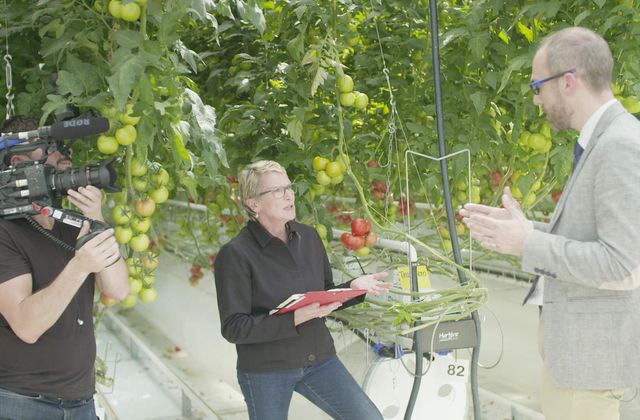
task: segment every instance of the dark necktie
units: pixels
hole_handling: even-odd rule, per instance
[[[574,144],[574,156],[573,167],[572,171],[575,171],[575,169],[577,165],[584,150],[582,146],[580,145],[578,141]]]
[[[536,288],[539,281],[540,277],[539,275],[536,275],[534,279],[528,292],[523,300],[522,305],[525,305],[528,301],[534,292]]]

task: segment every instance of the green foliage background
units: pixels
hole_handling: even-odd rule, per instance
[[[9,35],[17,113],[41,115],[43,121],[68,101],[83,110],[94,109],[107,116],[131,101],[141,119],[134,154],[162,163],[172,174],[178,196],[183,193],[195,200],[212,201],[211,188],[225,186],[227,173],[235,174],[240,166],[262,157],[280,161],[305,192],[315,182],[310,160],[317,154],[335,159],[340,127],[338,112],[344,112],[344,132],[353,170],[363,185],[388,178],[387,168],[368,168],[365,161],[386,161],[391,102],[384,70],[386,65],[401,124],[399,154],[408,149],[437,156],[431,47],[427,1],[405,0],[262,1],[250,0],[149,0],[140,22],[129,23],[110,17],[106,0],[58,0],[34,2],[19,0],[9,2],[1,14],[1,36]],[[518,187],[525,194],[538,179],[546,189],[534,204],[544,211],[551,208],[547,193],[560,188],[570,170],[570,141],[576,133],[553,134],[554,146],[548,154],[535,153],[517,142],[522,131],[538,132],[544,118],[533,105],[529,90],[530,64],[537,41],[550,32],[573,24],[592,28],[609,41],[616,59],[615,78],[622,98],[640,96],[639,5],[633,0],[541,1],[455,0],[437,2],[446,144],[449,152],[469,147],[472,154],[474,178],[481,187],[483,202],[495,202],[497,195],[489,182],[492,170],[508,175],[519,172]],[[334,81],[341,70],[353,77],[356,89],[369,95],[370,103],[366,112],[338,108]],[[431,187],[421,191],[436,204],[441,196],[436,175],[416,169]],[[90,141],[78,147],[77,159],[99,158]],[[463,158],[451,162],[453,182],[465,175]],[[316,204],[310,194],[300,212],[311,215]],[[339,194],[352,195],[350,180],[334,188]],[[58,89],[55,93],[48,80],[52,73],[58,73]],[[397,168],[392,171],[392,188],[398,193]]]

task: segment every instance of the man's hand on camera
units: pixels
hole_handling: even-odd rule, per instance
[[[83,215],[91,219],[105,222],[102,213],[102,191],[94,186],[89,185],[85,187],[80,187],[76,190],[69,189],[67,192],[68,194],[69,202],[77,207],[81,211]]]
[[[75,254],[75,258],[81,271],[89,273],[97,273],[114,264],[121,257],[118,244],[115,238],[113,229],[107,229],[97,235],[82,246]],[[89,232],[89,223],[85,221],[77,238],[79,238],[85,235]]]

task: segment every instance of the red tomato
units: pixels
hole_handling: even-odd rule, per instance
[[[371,226],[370,222],[363,218],[355,218],[351,223],[351,228],[353,235],[358,236],[364,236],[370,232]]]
[[[378,237],[376,233],[372,232],[371,232],[366,236],[365,245],[370,248],[374,246],[377,242],[378,241]]]
[[[345,248],[354,250],[363,247],[365,244],[365,238],[359,236],[355,236],[348,233],[343,233],[341,236],[341,240]]]

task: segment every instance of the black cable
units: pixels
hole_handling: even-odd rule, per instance
[[[71,252],[75,252],[75,248],[61,240],[55,236],[49,231],[43,227],[30,215],[26,215],[25,217],[30,224],[40,233],[64,249]]]

